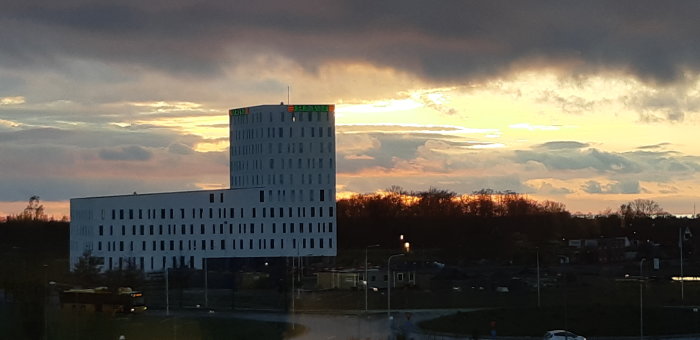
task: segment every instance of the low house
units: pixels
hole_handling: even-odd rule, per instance
[[[364,289],[365,284],[371,289],[386,289],[388,278],[386,268],[373,267],[367,269],[367,281],[365,281],[365,268],[337,269],[320,271],[315,273],[317,280],[317,289]],[[416,285],[416,271],[404,265],[392,265],[391,278],[392,288],[412,287]]]

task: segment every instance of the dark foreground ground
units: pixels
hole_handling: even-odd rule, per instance
[[[298,325],[292,328],[289,323],[228,318],[214,318],[204,314],[200,316],[190,314],[167,317],[157,313],[147,313],[140,315],[116,315],[64,312],[56,308],[49,308],[44,314],[40,313],[32,317],[24,313],[18,313],[16,306],[0,306],[0,339],[85,339],[96,340],[105,339],[114,340],[123,335],[129,340],[188,339],[289,339],[305,332],[305,327]]]

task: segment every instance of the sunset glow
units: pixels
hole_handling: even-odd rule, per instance
[[[653,199],[672,214],[690,214],[700,199],[700,149],[697,145],[697,128],[700,124],[700,68],[697,64],[697,23],[677,19],[683,5],[660,13],[650,4],[633,13],[609,10],[616,4],[596,3],[576,10],[562,3],[440,4],[431,8],[443,24],[410,14],[421,7],[409,2],[385,21],[382,8],[357,8],[349,3],[326,4],[321,12],[295,11],[279,1],[264,5],[199,2],[132,4],[123,9],[134,21],[127,26],[111,19],[112,6],[94,5],[92,14],[105,14],[101,25],[78,16],[68,21],[61,13],[80,10],[88,5],[79,1],[61,6],[7,8],[7,15],[28,19],[4,20],[2,35],[34,44],[8,43],[0,52],[0,160],[0,215],[13,213],[32,195],[40,195],[50,213],[67,214],[67,199],[78,197],[228,187],[228,109],[263,104],[336,104],[337,198],[359,193],[380,192],[395,184],[411,192],[439,188],[467,194],[485,188],[514,191],[532,198],[562,202],[573,212],[596,213],[638,198]],[[653,17],[658,29],[655,34],[640,34],[635,25]],[[282,11],[299,24],[292,27],[273,19]],[[566,26],[541,13],[554,13],[569,20]],[[199,29],[184,32],[182,22]],[[476,13],[469,21],[459,13]]]

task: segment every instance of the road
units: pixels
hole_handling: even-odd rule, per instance
[[[251,311],[226,311],[207,314],[212,317],[249,319],[254,320],[284,322],[303,325],[308,331],[293,339],[305,340],[360,339],[365,340],[388,339],[391,329],[386,313],[379,311],[361,315],[352,312],[327,314],[328,313],[297,313],[293,315],[288,313]],[[393,313],[395,319],[393,328],[413,328],[415,332],[412,338],[417,340],[422,339],[452,339],[452,337],[432,336],[426,336],[420,335],[417,327],[413,326],[419,322],[459,311],[471,311],[477,309],[434,309],[432,310],[400,310]],[[171,311],[170,315],[177,316],[202,315],[202,311]],[[164,314],[164,311],[151,311],[150,314]],[[410,322],[405,318],[410,314]]]
[[[292,315],[288,313],[251,311],[227,311],[208,313],[212,317],[248,319],[255,320],[292,323],[303,325],[308,330],[303,334],[294,338],[300,340],[380,340],[395,339],[389,337],[391,328],[385,313],[381,311],[376,311],[361,315],[349,311],[345,313],[335,312],[331,315],[326,312],[310,313],[299,313]],[[415,325],[421,321],[430,319],[460,311],[465,312],[478,310],[476,309],[459,309],[405,310],[400,310],[393,314],[395,318],[396,325],[406,325],[406,314],[410,313],[410,323]],[[459,337],[447,335],[424,334],[416,327],[408,339],[419,340],[443,340],[470,339],[467,337]],[[700,334],[695,336],[689,335],[682,336],[644,337],[648,340],[700,340]],[[498,337],[492,338],[487,336],[478,338],[484,340],[539,340],[541,337]],[[181,316],[202,315],[202,311],[173,311],[170,315]],[[587,340],[605,340],[636,339],[635,337],[588,337]],[[165,314],[164,311],[151,311],[151,314]],[[400,327],[393,327],[395,330]]]

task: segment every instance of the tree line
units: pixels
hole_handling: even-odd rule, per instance
[[[569,239],[595,239],[603,237],[626,237],[642,248],[659,247],[673,248],[678,245],[679,229],[684,228],[699,232],[698,219],[677,218],[665,212],[658,203],[651,200],[638,199],[622,204],[617,212],[609,209],[596,215],[572,215],[562,203],[548,201],[539,202],[524,195],[509,191],[502,192],[486,189],[462,196],[448,190],[432,188],[426,191],[408,192],[399,187],[392,187],[380,193],[360,194],[337,201],[339,252],[343,249],[360,249],[372,244],[380,244],[383,248],[400,250],[403,242],[398,239],[401,234],[414,250],[428,251],[443,260],[454,261],[489,259],[514,260],[539,248],[554,251],[565,246]],[[687,241],[688,256],[692,256],[694,239]],[[668,257],[674,257],[678,253],[668,250]]]
[[[383,192],[368,194],[357,194],[349,198],[338,200],[337,204],[339,213],[346,217],[443,217],[470,216],[489,217],[555,214],[569,214],[564,204],[558,202],[548,201],[539,202],[524,195],[509,191],[496,191],[489,189],[484,189],[465,195],[459,195],[452,191],[442,189],[432,188],[426,191],[407,191],[397,186],[392,186]]]

